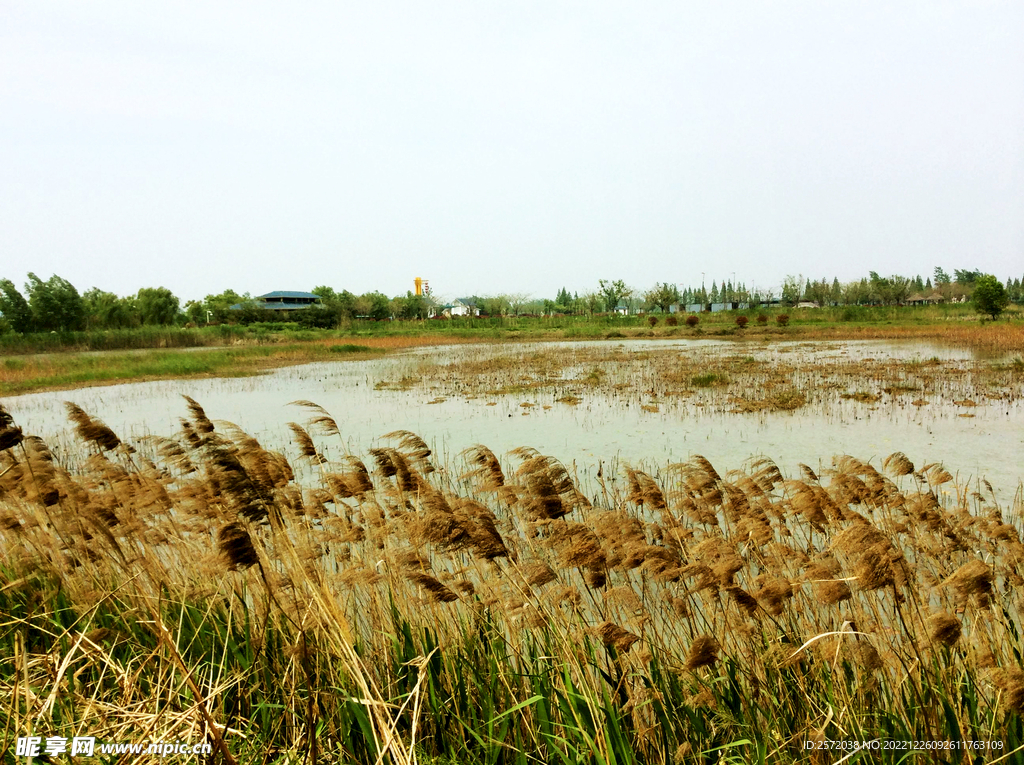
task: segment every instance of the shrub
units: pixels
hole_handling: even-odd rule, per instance
[[[779,326],[784,327],[788,325],[789,319],[789,314],[780,314],[776,317],[776,321]]]
[[[658,318],[652,315],[647,318],[648,323],[653,329],[658,323]]]
[[[745,328],[749,320],[747,316],[741,315],[736,317],[735,322],[737,326],[741,329]]]
[[[768,315],[762,313],[757,316],[757,322],[763,326],[767,324],[768,320]]]
[[[998,316],[1009,304],[1009,298],[1004,287],[995,276],[983,275],[976,280],[972,301],[975,305],[978,312],[989,315],[994,321]]]
[[[691,315],[687,317],[686,322],[687,326],[692,328],[697,326],[699,322],[699,318],[695,315]]]
[[[695,387],[704,388],[718,386],[727,386],[731,381],[727,374],[721,373],[711,372],[691,377],[690,382],[691,386]]]
[[[671,315],[666,318],[666,324],[673,327],[678,325],[678,320],[676,316]]]

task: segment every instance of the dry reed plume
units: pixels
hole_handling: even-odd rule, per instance
[[[864,737],[897,724],[922,737],[982,737],[984,720],[1017,736],[1024,693],[1019,665],[1022,567],[1019,506],[1000,508],[989,495],[955,486],[943,465],[915,466],[899,451],[875,466],[839,455],[828,470],[787,479],[775,463],[760,457],[743,470],[722,471],[700,455],[655,473],[629,467],[620,481],[585,486],[558,459],[521,447],[502,459],[480,444],[461,454],[463,465],[435,469],[428,444],[407,430],[388,433],[392,446],[371,449],[372,465],[319,440],[340,437],[338,422],[313,402],[295,402],[314,416],[306,426],[292,423],[294,463],[229,423],[215,422],[190,398],[179,438],[145,438],[132,448],[76,405],[67,410],[87,456],[69,467],[0,408],[0,598],[8,615],[0,637],[0,685],[9,732],[66,735],[82,727],[121,740],[204,737],[247,762],[259,748],[334,761],[413,762],[418,755],[469,757],[483,747],[500,763],[571,757],[575,730],[593,753],[625,746],[643,762],[702,761],[700,753],[745,736],[764,741],[785,762],[814,734],[840,739],[854,719]],[[953,703],[966,682],[977,703]]]

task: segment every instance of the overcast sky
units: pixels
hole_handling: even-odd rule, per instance
[[[229,288],[253,293],[327,285],[356,292],[404,293],[420,275],[442,296],[594,290],[599,278],[622,279],[641,290],[661,281],[688,283],[736,278],[751,286],[776,287],[788,273],[851,280],[869,272],[930,275],[934,266],[979,268],[1004,278],[1024,273],[1024,2],[1004,2],[600,2],[244,2],[15,2],[0,0],[0,275],[22,286],[28,271],[126,295],[144,286],[167,286],[184,300]]]

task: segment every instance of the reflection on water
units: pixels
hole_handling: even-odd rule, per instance
[[[911,342],[732,343],[720,341],[628,341],[617,343],[564,343],[537,345],[433,347],[379,359],[314,364],[282,369],[260,377],[152,382],[27,395],[4,402],[24,431],[42,436],[58,456],[67,451],[72,438],[61,401],[73,401],[129,441],[147,434],[174,435],[187,411],[181,395],[188,394],[201,403],[211,418],[232,421],[271,447],[292,442],[287,421],[302,422],[309,414],[288,402],[304,399],[318,403],[334,416],[352,453],[365,454],[384,433],[404,428],[422,436],[439,455],[439,463],[474,444],[483,443],[499,454],[526,444],[576,467],[584,474],[603,464],[607,475],[621,462],[654,470],[701,453],[722,470],[738,467],[751,456],[767,456],[791,475],[802,462],[817,470],[830,465],[833,454],[850,454],[875,463],[894,451],[903,451],[917,466],[942,461],[960,482],[987,477],[1001,502],[1011,501],[1024,472],[1024,409],[1020,395],[986,398],[966,416],[961,409],[938,401],[926,406],[910,405],[910,396],[886,397],[873,406],[835,396],[791,412],[732,413],[694,398],[660,399],[656,412],[643,408],[643,381],[625,380],[616,391],[581,389],[576,407],[557,402],[565,390],[548,386],[515,394],[483,395],[458,376],[459,362],[502,358],[523,359],[539,352],[555,352],[563,364],[560,380],[568,386],[587,372],[587,353],[597,348],[636,355],[642,367],[646,352],[704,354],[708,360],[738,356],[771,366],[799,358],[802,365],[793,382],[801,387],[816,375],[816,367],[937,359],[967,368],[977,362],[971,351]],[[340,457],[342,446],[334,437],[323,442],[328,457]],[[377,389],[381,382],[404,379],[416,384]]]

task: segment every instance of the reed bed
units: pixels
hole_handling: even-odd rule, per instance
[[[857,740],[988,742],[985,749],[920,751],[921,761],[954,763],[1010,760],[1024,751],[1024,672],[1021,668],[1022,502],[1001,508],[989,486],[959,487],[942,464],[914,465],[899,452],[877,465],[840,455],[819,475],[803,464],[790,478],[764,457],[727,472],[699,456],[653,473],[634,468],[584,484],[556,458],[523,447],[501,458],[480,444],[443,465],[416,434],[396,430],[363,457],[347,453],[335,418],[313,402],[299,401],[288,454],[266,447],[231,423],[212,421],[199,403],[186,398],[178,438],[144,438],[132,446],[73,403],[66,406],[78,453],[59,458],[0,409],[0,714],[5,758],[18,735],[94,735],[112,741],[208,740],[216,762],[467,763],[586,763],[835,762],[834,752],[807,750],[807,742]],[[908,749],[858,753],[848,761],[906,762]]]
[[[1024,397],[1024,364],[1018,359],[996,362],[932,357],[928,359],[867,356],[840,343],[802,343],[779,345],[761,343],[738,349],[728,346],[677,348],[598,346],[509,348],[499,355],[488,349],[466,351],[461,357],[432,360],[413,359],[398,381],[380,380],[380,389],[423,387],[439,395],[491,399],[503,395],[533,398],[535,402],[577,404],[592,398],[661,411],[737,413],[807,410],[823,415],[856,405],[884,410],[929,407],[928,412],[947,411],[973,416],[979,406],[1016,407]]]

